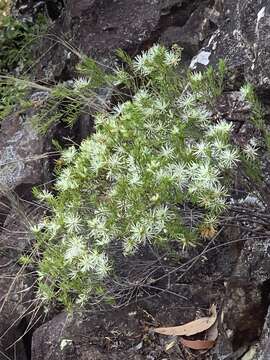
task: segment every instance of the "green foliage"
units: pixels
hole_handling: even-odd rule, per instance
[[[77,68],[80,75],[76,80],[57,84],[51,88],[40,89],[47,92],[46,98],[38,104],[34,104],[38,107],[37,115],[32,118],[33,124],[38,131],[43,134],[47,132],[50,127],[57,122],[61,121],[71,127],[77,121],[80,114],[87,113],[91,113],[103,110],[106,106],[106,96],[102,95],[102,88],[106,86],[112,86],[111,82],[112,78],[111,75],[105,73],[102,68],[96,64],[96,62],[84,56]],[[21,80],[29,90],[36,88],[36,84]]]
[[[4,118],[10,114],[15,108],[22,110],[26,109],[34,104],[27,99],[27,95],[29,91],[27,86],[21,82],[6,78],[0,84],[0,120]]]
[[[222,94],[225,77],[227,71],[226,66],[224,60],[220,59],[218,65],[218,71],[216,72],[211,66],[207,68],[203,75],[201,72],[195,74],[191,73],[190,79],[194,92],[201,93],[203,101],[208,94],[208,102],[214,105],[217,97]]]
[[[246,84],[240,89],[245,100],[250,104],[251,110],[251,120],[252,122],[255,126],[261,133],[264,139],[266,147],[267,147],[268,151],[270,150],[270,133],[266,126],[264,119],[264,115],[265,116],[263,107],[256,94],[254,87],[250,84]]]
[[[244,145],[243,150],[241,156],[241,162],[246,176],[258,185],[263,183],[262,165],[261,161],[258,155],[260,148],[266,148],[269,153],[270,149],[270,133],[264,120],[265,116],[264,109],[255,91],[255,88],[251,84],[247,83],[248,84],[243,85],[240,90],[242,94],[244,99],[248,102],[250,106],[250,110],[251,114],[250,119],[251,122],[259,132],[261,136],[261,144],[258,143],[258,139],[252,137],[248,143]]]
[[[242,153],[241,156],[241,162],[244,172],[247,177],[258,185],[262,183],[263,182],[262,169],[260,161],[256,158],[252,159],[248,157],[247,157],[245,153]]]
[[[39,17],[35,24],[24,22],[16,19],[11,16],[6,16],[3,20],[0,26],[0,46],[1,50],[0,55],[0,72],[9,72],[18,66],[22,69],[24,67],[29,64],[30,56],[29,48],[40,33],[44,30],[46,25],[44,17]]]
[[[35,191],[35,195],[50,208],[50,215],[40,224],[32,229],[36,236],[39,256],[35,258],[38,269],[39,295],[42,300],[49,302],[57,301],[72,309],[73,304],[83,304],[91,297],[103,297],[106,290],[106,285],[113,270],[114,258],[120,252],[127,256],[133,254],[147,243],[168,248],[172,245],[180,248],[196,244],[199,238],[209,238],[215,235],[219,216],[226,208],[226,200],[229,189],[223,185],[224,174],[232,171],[239,158],[239,151],[230,142],[231,124],[224,121],[214,122],[211,111],[216,97],[221,93],[224,74],[224,64],[220,63],[219,71],[209,69],[204,73],[185,73],[179,70],[181,51],[177,48],[168,51],[162,46],[156,45],[133,60],[120,53],[127,63],[125,67],[116,68],[113,75],[107,75],[91,60],[85,58],[80,66],[84,76],[71,84],[56,86],[50,93],[51,98],[67,99],[67,105],[72,104],[72,113],[92,106],[94,99],[98,111],[95,116],[96,132],[82,143],[78,149],[73,146],[63,151],[54,189],[55,194],[48,191]],[[128,95],[125,99],[118,93],[119,103],[111,109],[104,103],[95,90],[100,80],[113,86],[120,86]]]
[[[25,99],[26,95],[30,88],[24,83],[12,78],[10,74],[14,72],[18,75],[24,73],[31,62],[31,50],[33,45],[38,38],[46,29],[46,22],[44,17],[39,16],[35,24],[32,24],[20,21],[10,16],[5,16],[0,26],[0,74],[1,78],[0,89],[0,119],[1,119],[8,115],[13,109],[16,104],[19,107],[24,108],[32,105],[27,101]]]

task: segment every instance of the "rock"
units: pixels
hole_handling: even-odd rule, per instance
[[[175,42],[184,45],[189,58],[198,47],[198,43],[203,40],[208,32],[208,21],[204,25],[204,20],[200,14],[211,1],[187,0],[124,0],[104,1],[94,0],[89,1],[67,0],[63,13],[56,21],[51,31],[55,35],[54,40],[44,39],[37,52],[43,55],[37,67],[36,78],[44,77],[48,79],[67,80],[74,76],[74,64],[79,61],[72,47],[77,49],[79,44],[80,52],[92,57],[109,67],[115,62],[115,50],[121,48],[133,55],[151,46],[161,38],[168,44]],[[194,34],[194,29],[199,32],[192,43],[188,43]],[[65,40],[73,46],[65,45],[61,39],[64,32]]]
[[[0,181],[1,187],[4,189],[14,190],[20,186],[29,188],[36,184],[43,183],[49,179],[48,168],[48,161],[46,158],[46,153],[49,149],[47,139],[37,133],[29,119],[29,114],[17,112],[10,115],[1,122],[0,147],[0,164],[1,168]]]
[[[183,48],[184,59],[192,57],[197,53],[201,46],[203,41],[211,34],[212,30],[209,21],[206,16],[208,1],[203,1],[205,2],[201,2],[182,25],[178,23],[178,26],[170,26],[163,31],[160,38],[160,42],[164,43],[166,46],[170,46],[176,44]]]
[[[28,21],[33,22],[37,16],[41,13],[48,15],[52,20],[56,20],[59,17],[64,6],[64,0],[27,0],[29,1],[21,0],[14,0],[12,3],[12,15],[24,21]]]
[[[270,86],[270,47],[269,43],[270,37],[270,5],[268,1],[263,1],[259,6],[255,8],[256,19],[255,32],[255,36],[251,39],[253,39],[253,55],[251,67],[246,66],[246,78],[252,82],[257,88],[264,90],[269,90]],[[252,28],[253,32],[255,30]]]
[[[245,353],[251,344],[259,341],[262,333],[270,302],[270,283],[269,279],[270,261],[269,253],[270,243],[270,238],[257,236],[255,242],[254,239],[247,240],[242,251],[235,269],[230,279],[227,284],[227,289],[222,309],[221,337],[220,338],[216,351],[220,357],[235,354],[233,359],[236,359],[236,355],[241,352]]]
[[[268,314],[267,314],[262,334],[260,341],[256,346],[253,346],[253,356],[252,360],[268,360],[270,352],[270,310],[268,310]]]
[[[41,215],[40,210],[32,206],[20,204],[18,200],[14,198],[14,206],[16,200],[16,211],[12,210],[5,221],[2,232],[0,236],[0,359],[6,359],[6,356],[13,360],[24,360],[28,359],[29,353],[29,348],[27,348],[27,338],[30,334],[24,335],[28,325],[31,328],[36,320],[38,309],[33,313],[35,306],[33,289],[34,279],[33,275],[18,265],[18,261],[23,252],[30,249],[32,238],[29,232],[29,223]]]
[[[0,360],[8,358],[14,360],[18,359],[23,360],[27,360],[27,350],[23,341],[22,338],[26,329],[23,318],[27,312],[29,297],[24,295],[29,287],[30,284],[26,276],[20,273],[20,268],[13,265],[12,270],[8,269],[3,273],[1,268],[0,291],[0,295],[1,299],[0,304]]]
[[[32,346],[32,360],[63,360],[72,359],[83,360],[94,359],[99,360],[112,359],[110,360],[133,359],[142,360],[143,358],[137,354],[131,353],[129,348],[122,349],[124,345],[123,338],[123,332],[128,332],[128,335],[130,343],[136,344],[138,333],[139,324],[137,323],[133,328],[128,328],[123,322],[124,315],[128,317],[127,311],[123,310],[121,312],[115,313],[111,311],[106,313],[106,317],[101,313],[89,317],[76,314],[71,318],[64,313],[58,315],[34,332]]]
[[[14,327],[14,328],[10,329],[9,334],[9,340],[3,339],[0,340],[0,359],[3,360],[9,359],[12,360],[27,360],[29,359],[23,343],[22,341],[17,342],[15,345],[11,345],[14,343],[22,336],[22,331],[21,331]],[[6,319],[1,318],[0,329],[0,334],[2,335],[10,325],[10,322],[5,320]],[[7,349],[10,345],[11,349]],[[17,354],[15,358],[14,354]]]
[[[0,164],[1,168],[0,179],[1,202],[0,219],[2,227],[0,237],[0,324],[0,344],[2,355],[10,358],[25,360],[29,354],[22,339],[28,323],[34,321],[34,315],[31,319],[31,314],[34,305],[32,288],[34,280],[32,275],[22,269],[18,264],[18,259],[24,251],[29,249],[32,240],[29,231],[29,225],[36,217],[39,209],[19,200],[19,195],[26,200],[32,200],[31,190],[33,186],[48,181],[50,177],[49,173],[48,156],[44,156],[50,148],[48,138],[38,135],[29,120],[30,116],[34,114],[34,109],[26,112],[15,112],[1,121],[0,146]]]
[[[16,111],[9,116],[1,121],[0,146],[0,192],[2,195],[0,209],[0,221],[3,225],[4,220],[10,209],[10,203],[7,194],[14,191],[20,196],[28,200],[32,199],[32,187],[46,182],[51,179],[48,153],[51,148],[49,137],[53,134],[46,136],[38,134],[30,120],[31,116],[35,114],[35,110],[29,110],[25,112]]]
[[[243,73],[246,81],[248,81],[255,85],[258,89],[265,90],[269,90],[270,86],[270,73],[269,68],[270,60],[269,33],[270,27],[269,23],[270,15],[270,3],[266,0],[255,1],[251,0],[217,0],[211,12],[215,14],[217,29],[193,59],[190,67],[194,69],[217,63],[218,59],[225,59],[228,65],[232,68]]]

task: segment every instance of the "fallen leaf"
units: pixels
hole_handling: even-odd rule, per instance
[[[214,324],[206,331],[206,340],[210,340],[215,341],[217,339],[218,335],[218,321],[216,320]]]
[[[175,336],[180,335],[180,336],[184,335],[188,336],[196,334],[204,331],[210,328],[216,321],[217,317],[216,306],[214,305],[213,304],[210,310],[212,315],[209,317],[203,317],[185,324],[183,325],[172,327],[162,327],[154,329],[154,332],[165,335],[170,335]]]
[[[180,339],[182,345],[191,349],[198,350],[203,350],[212,348],[215,344],[215,341],[213,340],[189,340],[181,338]]]
[[[215,343],[218,336],[218,320],[216,320],[216,321],[207,331],[206,329],[205,340],[208,341],[213,341]],[[211,348],[209,348],[206,349],[200,351],[201,354],[205,354]],[[212,348],[213,346],[210,347]]]

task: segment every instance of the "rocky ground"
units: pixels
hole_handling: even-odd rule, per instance
[[[124,298],[131,300],[129,305],[92,309],[69,316],[59,308],[46,315],[34,302],[35,277],[30,270],[26,271],[18,265],[17,260],[21,253],[27,251],[33,241],[27,230],[29,224],[42,215],[43,209],[34,205],[31,191],[32,187],[52,180],[52,163],[54,156],[50,142],[53,137],[61,137],[67,130],[56,127],[45,137],[38,135],[27,123],[28,114],[18,112],[1,121],[0,145],[1,221],[0,251],[0,359],[25,360],[79,360],[132,359],[163,360],[168,359],[263,360],[270,359],[270,223],[269,162],[265,154],[265,186],[260,189],[265,205],[247,196],[244,210],[234,209],[216,238],[184,253],[182,257],[169,266],[164,258],[139,254],[127,268],[122,264],[128,276],[132,270],[152,272],[151,282],[131,283]],[[108,65],[114,62],[114,51],[120,47],[133,55],[159,41],[169,46],[176,43],[184,48],[184,62],[195,70],[214,63],[220,58],[226,59],[234,76],[231,87],[222,98],[219,111],[236,123],[235,140],[240,141],[245,140],[254,129],[250,129],[237,90],[244,79],[255,85],[262,101],[267,108],[270,102],[270,2],[265,0],[53,0],[37,1],[17,0],[12,11],[21,17],[31,17],[38,9],[43,8],[52,20],[51,33],[55,35],[53,40],[48,38],[41,41],[36,53],[40,58],[32,76],[49,81],[67,80],[72,78],[77,57],[62,44],[55,41],[56,37],[68,40],[74,47]],[[216,346],[206,353],[192,352],[184,348],[178,343],[167,351],[166,345],[172,339],[153,333],[152,327],[181,324],[206,314],[212,303],[217,304],[219,333]],[[91,130],[91,118],[82,117],[73,132],[73,137],[79,140],[88,135]],[[240,174],[236,181],[236,198],[245,187]]]

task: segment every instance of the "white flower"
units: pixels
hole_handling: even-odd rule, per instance
[[[218,222],[218,218],[215,216],[211,215],[207,215],[204,219],[203,223],[205,226],[214,227],[214,228],[216,227]]]
[[[218,154],[223,151],[223,150],[227,148],[227,144],[226,144],[220,139],[215,139],[215,141],[211,143],[214,155],[217,154]]]
[[[195,106],[196,101],[196,97],[193,94],[189,93],[183,93],[179,99],[177,101],[178,106],[182,108],[186,108]]]
[[[128,179],[130,185],[140,185],[142,184],[142,180],[141,175],[139,171],[133,171],[130,175]]]
[[[218,165],[220,168],[229,169],[233,168],[239,160],[238,155],[238,153],[236,149],[230,149],[228,148],[224,150],[218,155],[218,159],[219,163]]]
[[[135,243],[134,242],[132,238],[130,237],[125,239],[124,238],[123,245],[123,252],[125,256],[127,256],[133,254],[136,250],[138,245]]]
[[[142,52],[142,54],[136,56],[134,62],[133,60],[133,64],[135,71],[140,72],[145,75],[149,75],[151,72],[151,68],[149,65],[150,58],[148,54],[146,52]]]
[[[90,156],[90,167],[96,174],[106,163],[106,156],[107,148],[106,144],[96,141],[95,142],[95,147],[94,145],[91,149]]]
[[[201,72],[195,72],[193,73],[192,73],[191,77],[191,81],[197,82],[201,82],[203,78],[203,76]]]
[[[148,223],[147,219],[144,219],[144,221],[135,223],[131,225],[130,230],[131,238],[136,245],[138,245],[142,243],[145,243],[147,239],[148,240],[151,239],[153,235],[153,227],[152,218]]]
[[[173,218],[173,214],[172,214],[167,206],[163,205],[162,207],[162,205],[155,208],[152,213],[153,222],[152,227],[152,231],[155,236],[159,234],[160,232],[164,231],[166,224],[169,221]]]
[[[244,146],[243,151],[245,154],[248,160],[255,160],[255,159],[258,155],[258,149],[257,142],[255,138],[252,138],[249,142],[249,143]]]
[[[93,264],[93,268],[94,270],[100,278],[104,278],[108,273],[110,271],[110,267],[108,262],[108,258],[105,253],[99,253],[98,251],[94,250],[89,255],[89,261]]]
[[[182,121],[187,122],[191,121],[193,122],[197,121],[195,122],[200,125],[203,129],[208,128],[209,116],[210,113],[206,111],[205,110],[203,107],[199,107],[194,105],[194,106],[184,108],[182,117]]]
[[[127,160],[128,178],[128,182],[132,185],[138,185],[142,184],[141,173],[139,166],[137,166],[134,157],[130,156],[129,155]]]
[[[147,102],[152,101],[151,97],[149,93],[146,89],[141,89],[135,94],[134,99],[137,103],[144,105],[146,101]]]
[[[31,225],[30,227],[30,231],[34,234],[39,234],[41,230],[45,228],[45,226],[46,226],[44,222],[39,222],[41,223]]]
[[[105,113],[101,113],[103,112],[96,114],[95,117],[95,127],[97,128],[111,121],[112,121],[112,119],[108,119],[108,118]]]
[[[214,125],[209,126],[209,130],[207,132],[207,136],[210,137],[216,138],[221,137],[227,137],[232,130],[233,126],[232,123],[229,123],[223,120]]]
[[[82,227],[81,220],[81,218],[76,214],[68,213],[70,214],[66,214],[64,220],[66,227],[67,231],[70,233],[75,232],[73,233],[79,232]]]
[[[120,153],[113,153],[112,155],[108,157],[107,162],[108,171],[106,176],[108,180],[117,180],[119,173],[119,172],[124,165],[124,159],[122,154]]]
[[[70,147],[62,151],[62,153],[61,157],[65,163],[69,164],[72,163],[76,154],[76,150],[74,146],[70,146]]]
[[[95,269],[95,265],[93,261],[93,257],[87,253],[82,255],[79,259],[79,270],[84,273],[91,271]]]
[[[166,144],[162,146],[161,149],[160,155],[165,158],[167,159],[171,159],[174,158],[174,151],[173,147],[167,144]]]
[[[188,174],[186,168],[183,164],[179,163],[172,163],[165,168],[165,172],[171,176],[177,184],[177,186],[181,189],[183,189],[185,186],[188,180]]]
[[[225,198],[227,195],[226,189],[219,184],[217,184],[211,188],[210,192],[206,191],[199,194],[198,198],[200,205],[204,207],[209,210],[213,211],[216,213],[223,211],[225,208]]]
[[[152,106],[143,106],[142,109],[143,114],[145,118],[152,118],[156,113],[156,111],[154,107]]]
[[[146,134],[147,137],[154,137],[155,139],[161,136],[162,132],[164,129],[164,123],[163,125],[161,121],[150,120],[148,120],[144,122],[144,127]],[[147,148],[147,149],[149,153],[149,148]]]
[[[153,212],[153,216],[159,220],[167,221],[171,219],[172,215],[169,210],[168,206],[164,205],[159,205],[161,206],[156,207]]]
[[[194,153],[199,157],[204,158],[208,157],[209,153],[209,144],[202,141],[196,145],[195,148]]]
[[[114,85],[116,86],[120,85],[129,81],[130,77],[130,75],[122,68],[118,68],[120,67],[116,68],[115,73],[114,71],[115,76],[113,82]]]
[[[166,180],[170,182],[174,181],[174,176],[171,171],[170,173],[168,170],[170,169],[166,168],[162,168],[155,172],[155,175],[156,183],[159,184],[163,181],[167,181]]]
[[[112,110],[112,111],[115,116],[117,116],[123,113],[129,104],[130,103],[127,102],[123,103],[119,103],[114,106]]]
[[[45,225],[47,230],[51,235],[53,238],[56,235],[61,228],[61,226],[57,220],[58,219],[53,219],[51,220]]]
[[[37,195],[37,196],[40,201],[47,202],[53,199],[54,198],[52,193],[47,190],[48,189],[43,189],[43,190],[38,192]]]
[[[240,91],[244,99],[247,99],[251,97],[252,95],[253,97],[254,90],[251,84],[248,83],[248,84],[243,85],[240,89]]]
[[[72,176],[71,169],[69,168],[64,168],[58,178],[56,182],[56,188],[61,191],[65,191],[71,189],[75,189],[79,186],[78,185],[76,181]]]
[[[98,245],[102,246],[106,245],[111,241],[112,237],[112,235],[107,226],[107,221],[105,217],[101,215],[97,215],[99,216],[96,216],[92,219],[88,221],[88,225],[90,229],[90,235],[95,241]]]
[[[152,62],[155,58],[157,56],[162,54],[164,49],[163,48],[162,46],[158,44],[154,44],[146,53],[151,60]]]
[[[217,169],[212,165],[208,162],[204,162],[199,164],[194,163],[189,167],[190,175],[192,179],[194,182],[191,186],[195,184],[198,187],[206,188],[210,188],[214,186],[219,183],[219,170]]]
[[[144,52],[143,52],[139,55],[136,56],[134,61],[133,62],[133,66],[135,70],[136,71],[141,73],[144,75],[150,75],[153,70],[157,69],[157,63],[161,61],[165,64],[169,65],[169,62],[174,62],[178,60],[177,55],[169,54],[169,52],[165,50],[163,46],[157,45],[153,45],[148,51]]]
[[[91,82],[89,78],[85,78],[81,77],[77,79],[75,79],[73,86],[75,91],[76,90],[80,90],[88,86],[89,86],[90,82]]]
[[[70,261],[74,259],[75,258],[81,257],[85,252],[86,250],[86,246],[82,237],[74,236],[69,241],[67,249],[65,253],[65,259],[68,261]]]
[[[197,107],[196,105],[197,114],[197,118],[201,125],[205,127],[207,126],[208,128],[209,120],[212,116],[212,112],[208,110],[205,106],[199,105]]]
[[[166,100],[160,99],[162,98],[157,98],[154,103],[154,109],[159,112],[161,113],[165,113],[167,111],[168,105],[165,101]]]
[[[170,51],[166,51],[165,56],[165,64],[169,66],[177,66],[179,63],[181,58],[180,53],[181,52]]]

